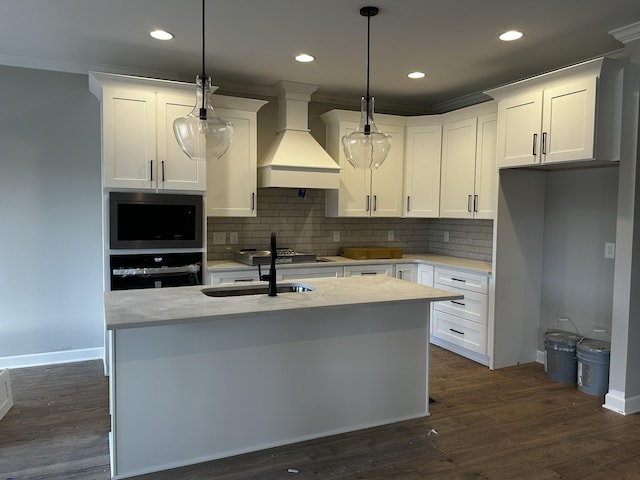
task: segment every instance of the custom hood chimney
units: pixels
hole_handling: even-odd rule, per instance
[[[318,87],[311,85],[284,81],[280,81],[274,87],[278,96],[279,114],[277,135],[266,155],[258,162],[258,187],[279,187],[335,189],[339,188],[339,179],[340,167],[311,135],[308,126],[308,104],[312,94]]]

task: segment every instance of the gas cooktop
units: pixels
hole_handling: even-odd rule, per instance
[[[234,261],[248,265],[259,265],[269,264],[271,260],[270,250],[244,250],[239,252],[234,252]],[[277,248],[276,264],[280,264],[295,263],[314,262],[318,259],[316,254],[314,254],[297,252],[292,249],[286,248]]]

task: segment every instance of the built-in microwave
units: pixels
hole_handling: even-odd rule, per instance
[[[110,248],[115,249],[192,248],[203,248],[203,197],[198,195],[167,194],[140,192],[109,192],[109,204]]]

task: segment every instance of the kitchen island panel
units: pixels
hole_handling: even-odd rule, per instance
[[[114,330],[111,388],[115,400],[112,413],[112,466],[114,478],[123,478],[332,434],[428,415],[427,361],[428,357],[428,301],[423,299],[387,304],[358,305],[302,311],[266,312],[262,315]]]

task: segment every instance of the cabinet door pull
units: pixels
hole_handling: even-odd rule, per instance
[[[544,132],[542,134],[542,138],[541,153],[544,155],[546,155],[547,151],[546,153],[547,134],[548,133]]]
[[[411,211],[410,210],[410,196],[407,196],[407,212]]]
[[[403,279],[403,272],[402,270],[398,272],[398,277],[399,279]]]
[[[252,278],[240,278],[238,279],[234,279],[234,283],[245,282],[250,282],[255,280]]]
[[[472,210],[471,209],[471,201],[472,195],[468,195],[468,209],[467,209],[470,214]]]
[[[366,195],[366,211],[369,212],[370,208],[370,195]]]
[[[163,161],[161,161],[161,169],[162,177],[161,181],[164,182],[165,180],[165,162]]]
[[[377,211],[377,195],[374,195],[373,197],[374,201],[373,206],[373,210],[374,212]]]
[[[255,210],[255,192],[252,192],[251,195],[251,209],[252,211]]]
[[[466,283],[466,280],[465,279],[461,279],[453,277],[451,277],[451,280],[454,281]]]
[[[377,275],[377,272],[373,271],[374,272],[361,272],[362,277],[363,276],[368,275]]]
[[[536,152],[537,140],[538,134],[536,133],[533,134],[532,154],[534,157],[538,154]]]
[[[473,210],[476,214],[478,211],[478,194],[474,195],[473,208]]]
[[[150,160],[150,181],[153,181],[153,160]]]
[[[452,328],[448,329],[452,332],[456,333],[460,335],[463,335],[464,337],[464,332],[459,331]]]
[[[465,303],[460,302],[453,300],[450,301],[450,302],[457,305],[464,306],[465,306]]]

